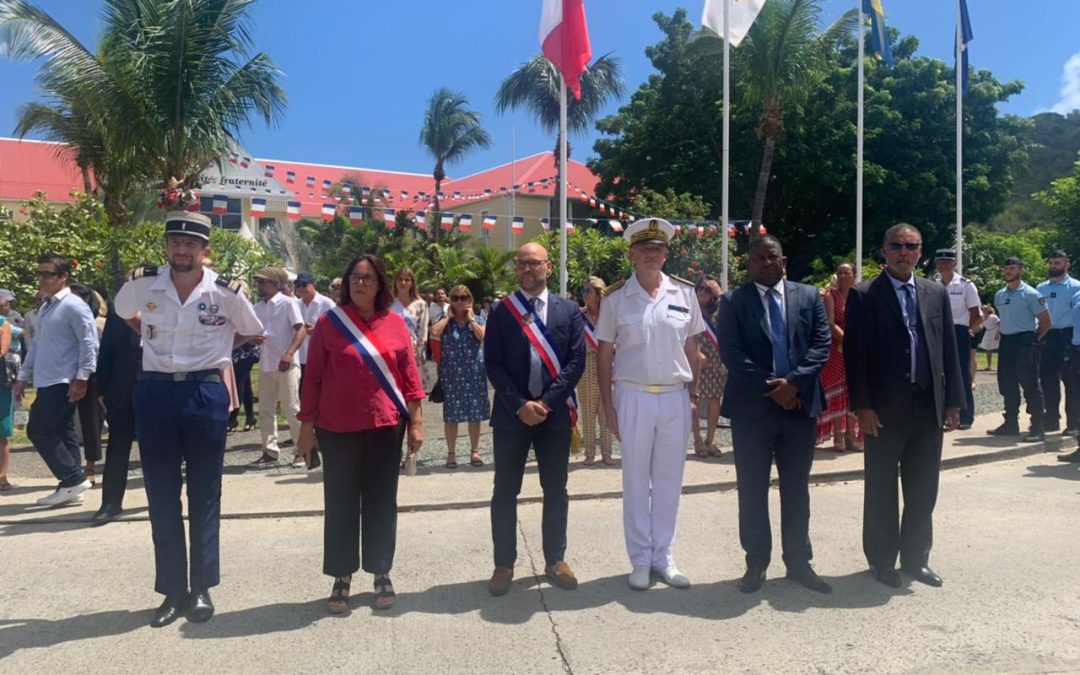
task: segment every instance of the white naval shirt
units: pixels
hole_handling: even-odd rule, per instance
[[[698,335],[705,330],[704,321],[692,286],[674,281],[667,275],[662,273],[660,286],[654,300],[640,285],[635,274],[603,300],[595,332],[598,340],[616,344],[616,350],[613,369],[614,383],[628,382],[640,385],[666,385],[691,382],[694,377],[684,349],[687,338]]]
[[[328,297],[316,292],[315,296],[310,304],[303,303],[303,300],[298,299],[298,304],[302,315],[303,323],[314,327],[319,317],[324,313],[334,307],[333,301]],[[305,339],[298,352],[298,357],[297,362],[301,364],[306,364],[310,339],[310,333]]]
[[[260,365],[261,372],[274,372],[278,370],[278,364],[292,343],[296,333],[296,326],[305,322],[300,310],[300,302],[279,292],[268,300],[261,300],[255,306],[255,314],[261,323],[266,340],[263,344]]]
[[[121,318],[132,319],[140,311],[144,370],[160,372],[187,372],[222,368],[230,364],[234,335],[261,335],[262,326],[255,314],[251,304],[245,296],[217,283],[218,273],[204,268],[202,279],[183,304],[179,300],[168,265],[157,267],[157,274],[144,276],[127,281],[115,298],[115,311]]]
[[[981,308],[981,301],[977,290],[973,282],[955,273],[950,283],[945,285],[946,290],[949,297],[954,326],[970,326],[970,308]],[[941,283],[940,274],[936,280]]]

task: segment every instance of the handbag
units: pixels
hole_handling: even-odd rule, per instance
[[[441,376],[436,378],[437,380],[428,395],[428,400],[433,403],[443,403],[444,399],[444,391],[441,382]]]
[[[18,354],[8,352],[0,358],[0,388],[7,389],[12,388],[14,383],[17,379],[21,365],[21,361]]]

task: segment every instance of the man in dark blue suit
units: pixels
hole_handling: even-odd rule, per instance
[[[817,288],[784,280],[786,262],[779,240],[766,234],[750,244],[748,268],[751,281],[722,297],[717,329],[721,357],[728,370],[721,414],[731,419],[739,498],[739,529],[748,567],[738,586],[745,594],[759,590],[764,582],[772,548],[768,509],[768,493],[771,467],[775,458],[779,477],[783,557],[787,570],[787,577],[812,590],[827,593],[832,589],[811,567],[812,550],[809,538],[809,500],[808,481],[814,453],[816,417],[822,410],[824,396],[818,375],[828,359],[831,337],[824,306]]]
[[[517,502],[530,446],[534,449],[544,496],[542,529],[546,576],[554,585],[569,590],[577,587],[577,579],[564,559],[568,508],[567,480],[572,431],[571,412],[567,405],[586,366],[582,315],[577,305],[548,292],[545,281],[553,268],[547,250],[532,242],[518,249],[515,264],[520,290],[499,302],[489,316],[484,342],[485,369],[495,392],[490,424],[493,428],[495,477],[491,513],[495,569],[488,588],[496,597],[509,591],[516,556],[517,526]],[[540,341],[540,349],[525,335],[528,330]],[[554,377],[547,367],[549,361],[558,372]]]

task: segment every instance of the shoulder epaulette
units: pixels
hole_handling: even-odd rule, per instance
[[[143,265],[145,266],[138,267],[132,270],[129,275],[129,280],[133,280],[145,277],[157,276],[158,272],[158,267],[153,265]]]
[[[622,279],[605,287],[602,292],[602,295],[606,296],[612,293],[622,287],[626,281],[626,279]]]
[[[234,279],[222,276],[220,276],[214,281],[217,285],[226,288],[234,293],[238,294],[245,290],[245,284],[242,279],[238,278]]]
[[[673,279],[683,284],[693,287],[695,286],[694,282],[685,279],[675,275],[669,275],[671,279]]]

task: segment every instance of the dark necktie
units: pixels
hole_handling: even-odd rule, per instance
[[[780,294],[774,287],[768,290],[769,303],[770,335],[773,351],[773,357],[777,377],[785,377],[791,369],[788,351],[787,331]]]
[[[542,363],[540,358],[535,348],[530,342],[530,366],[528,386],[530,395],[534,398],[539,398],[543,392]],[[529,302],[533,312],[537,312],[539,298],[535,297],[530,297]]]
[[[919,324],[914,292],[914,288],[909,284],[903,285],[908,328],[911,339],[911,346],[913,355],[914,367],[912,371],[912,383],[917,384],[920,388],[927,389],[931,386],[931,375],[928,361],[921,344]]]

